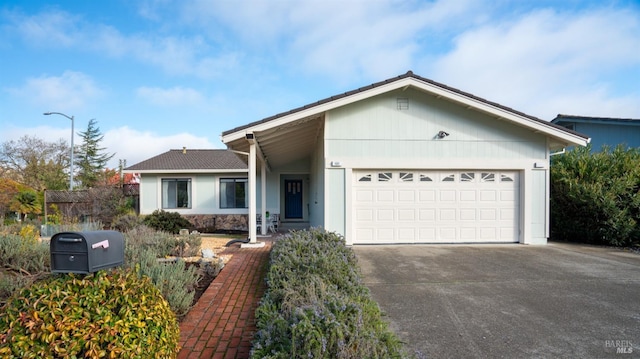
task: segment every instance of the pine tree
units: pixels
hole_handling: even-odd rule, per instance
[[[77,152],[75,163],[78,167],[78,171],[77,180],[82,183],[82,187],[86,188],[90,188],[101,182],[105,167],[107,163],[115,154],[109,154],[105,152],[105,148],[98,147],[100,143],[103,139],[104,135],[102,135],[95,119],[91,119],[88,124],[87,130],[78,134],[82,137],[82,142]]]

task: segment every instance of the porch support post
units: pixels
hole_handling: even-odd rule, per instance
[[[266,236],[268,229],[267,225],[266,208],[266,165],[264,159],[261,163],[261,219],[262,217],[261,234]]]
[[[249,171],[248,185],[249,199],[249,215],[248,222],[250,243],[257,243],[256,206],[257,202],[256,189],[256,146],[255,141],[252,140],[254,136],[251,136],[248,159]],[[262,226],[264,228],[264,220]]]

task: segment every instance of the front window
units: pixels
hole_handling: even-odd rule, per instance
[[[220,208],[248,208],[248,201],[247,180],[246,178],[236,179],[224,179],[220,179]]]
[[[162,179],[162,209],[191,208],[191,179]]]

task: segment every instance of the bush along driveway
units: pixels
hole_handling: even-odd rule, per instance
[[[401,246],[357,246],[354,250],[362,269],[365,283],[391,322],[391,327],[416,357],[480,358],[497,357],[579,357],[583,358],[638,357],[640,350],[640,254],[617,249],[551,242],[548,246],[502,245],[423,245]]]
[[[270,257],[270,264],[266,279],[267,289],[256,312],[257,330],[252,350],[251,358],[398,358],[404,356],[401,344],[382,319],[378,306],[371,298],[368,289],[362,284],[358,266],[353,251],[345,246],[343,237],[316,229],[292,232],[275,242]]]

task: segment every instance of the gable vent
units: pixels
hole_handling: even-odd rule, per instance
[[[408,110],[409,108],[409,99],[407,98],[397,98],[397,109],[400,110]]]

